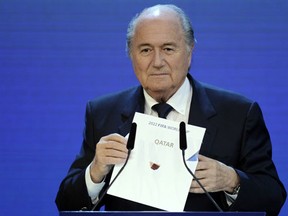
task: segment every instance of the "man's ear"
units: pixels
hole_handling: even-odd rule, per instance
[[[190,48],[189,51],[189,55],[188,56],[189,60],[188,58],[189,64],[189,70],[191,66],[192,57],[194,50],[194,43],[193,43]]]

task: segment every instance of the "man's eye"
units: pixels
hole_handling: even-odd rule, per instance
[[[165,46],[164,51],[168,53],[172,53],[174,50],[175,49],[168,47],[166,47]]]
[[[146,49],[142,49],[141,52],[143,53],[147,53],[151,50],[147,48]]]
[[[143,55],[148,55],[151,51],[151,49],[147,48],[143,49],[139,52]]]

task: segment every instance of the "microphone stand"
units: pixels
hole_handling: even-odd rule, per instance
[[[115,177],[105,190],[103,192],[99,199],[97,201],[92,208],[91,211],[94,211],[99,204],[107,193],[110,188],[113,184],[120,174],[124,169],[127,163],[130,156],[130,154],[134,147],[136,134],[137,125],[134,121],[131,126],[131,128],[129,136],[127,143],[128,154],[124,164],[119,171]]]
[[[185,123],[181,121],[179,129],[180,135],[180,148],[182,151],[182,156],[184,164],[189,173],[190,173],[195,180],[202,189],[206,195],[209,199],[214,205],[218,210],[219,212],[223,212],[223,211],[212,197],[207,191],[196,176],[193,173],[189,168],[187,165],[185,158],[185,150],[187,149],[187,145],[186,130]]]

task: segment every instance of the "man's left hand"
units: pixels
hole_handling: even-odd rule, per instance
[[[208,192],[213,192],[224,191],[232,193],[235,187],[240,184],[240,179],[238,175],[234,169],[216,160],[206,157],[202,155],[199,155],[198,160],[199,158],[199,161],[196,168],[195,175],[207,191]],[[190,192],[193,193],[204,193],[204,191],[203,190],[195,180],[193,180],[190,187]]]

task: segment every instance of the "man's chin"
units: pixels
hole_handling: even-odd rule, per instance
[[[152,88],[148,90],[146,90],[149,95],[157,101],[160,102],[166,102],[173,94],[172,92],[171,94],[171,89],[170,89],[166,87],[167,88]]]

